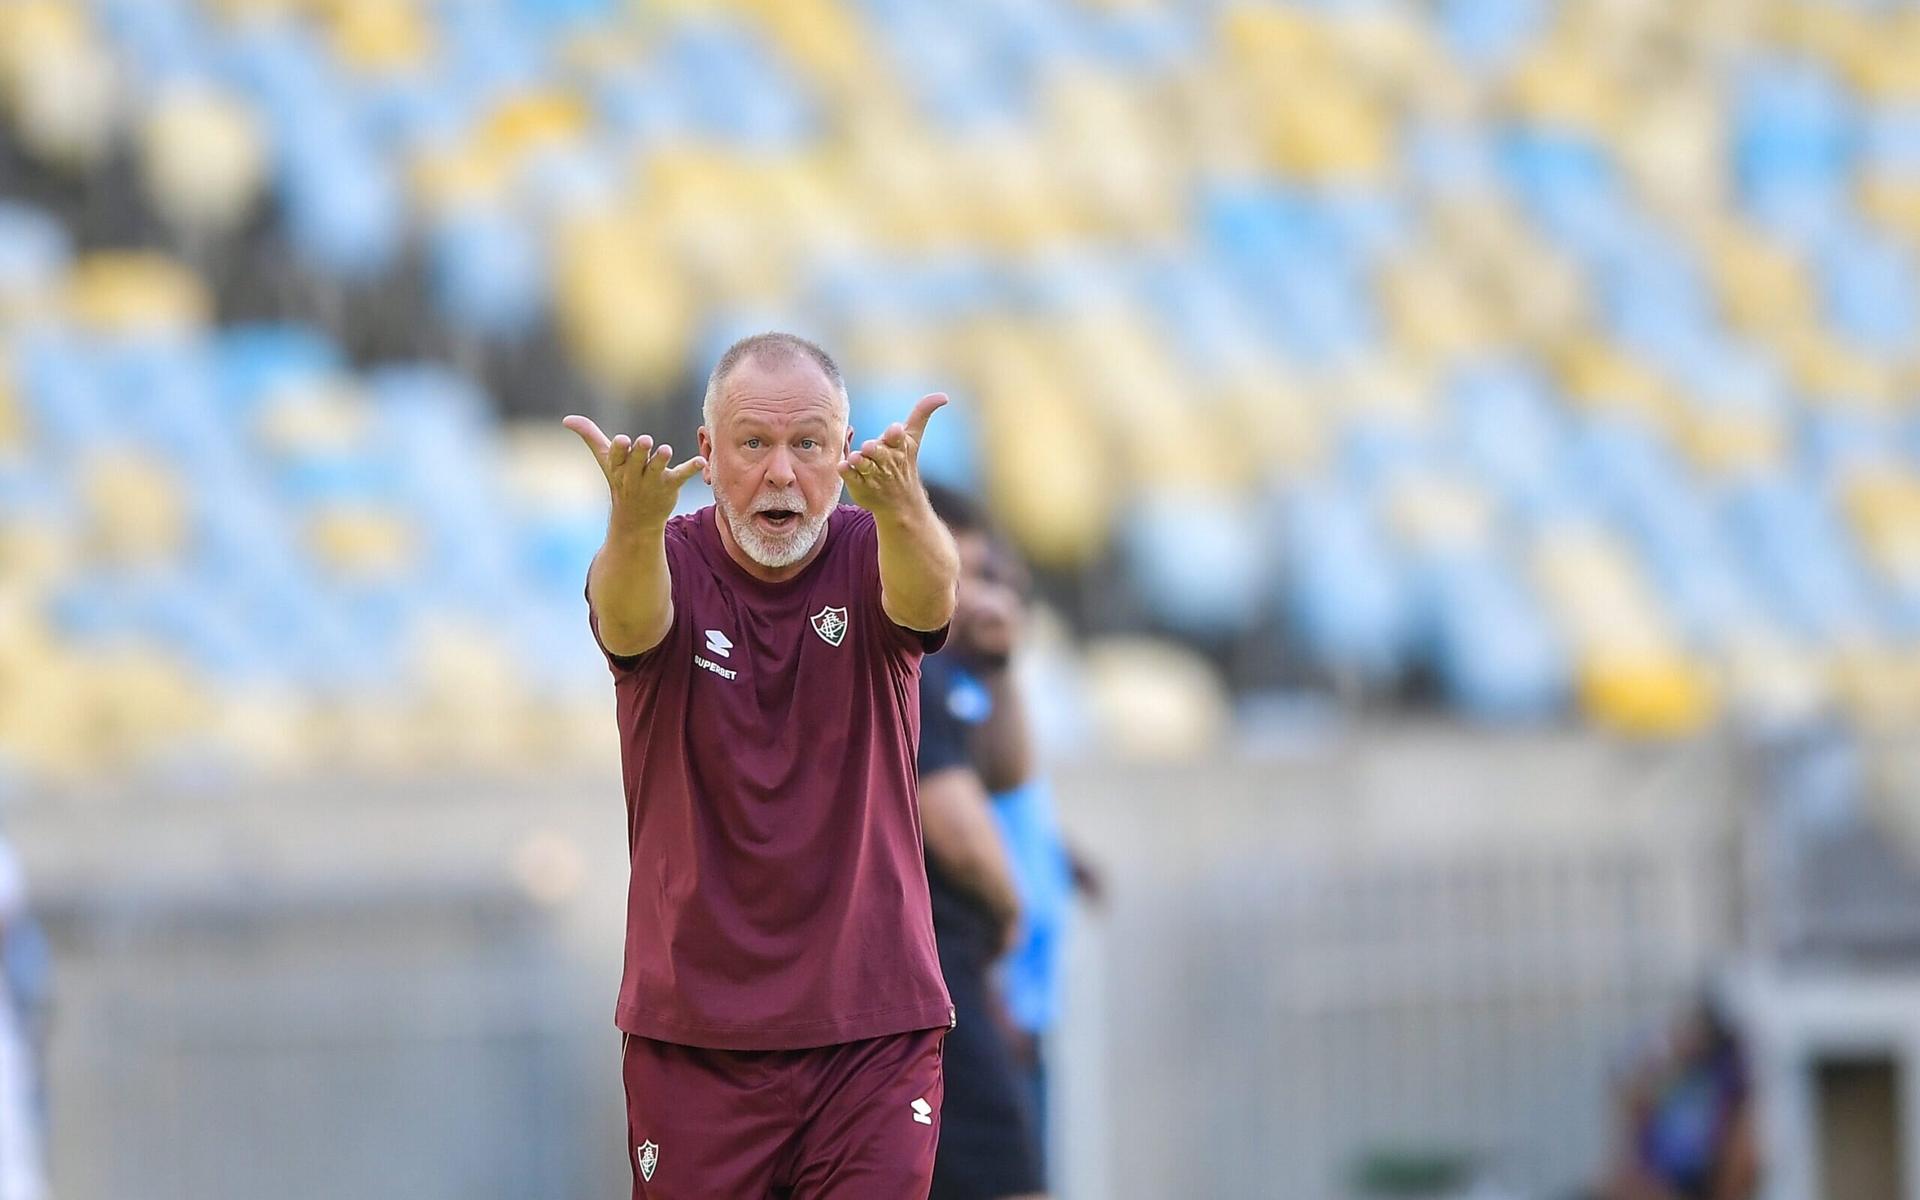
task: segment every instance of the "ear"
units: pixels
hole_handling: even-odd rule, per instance
[[[711,485],[712,481],[713,447],[713,442],[708,428],[702,424],[697,431],[699,454],[706,460],[701,473],[704,482]]]
[[[854,438],[854,430],[849,421],[846,427],[846,433],[842,449],[842,457],[844,458],[850,453]]]

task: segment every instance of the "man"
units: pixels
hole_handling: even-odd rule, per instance
[[[1060,982],[1069,908],[1076,892],[1097,905],[1103,898],[1103,882],[1097,870],[1065,841],[1056,816],[1051,788],[1035,759],[1031,725],[1012,666],[1024,626],[1031,580],[1017,556],[995,535],[980,508],[964,494],[936,484],[928,488],[933,508],[957,539],[962,563],[956,615],[943,659],[957,656],[960,668],[947,706],[968,720],[971,757],[992,800],[992,811],[1007,851],[1022,917],[1012,948],[995,972],[1015,1062],[1027,1097],[1044,1175],[1049,1126],[1046,1041],[1061,1009]],[[956,1117],[949,1101],[949,1129]],[[923,700],[932,695],[923,684]]]
[[[1032,752],[1023,711],[1005,683],[1021,598],[989,569],[995,551],[975,508],[958,494],[935,486],[929,490],[936,510],[956,538],[963,566],[950,650],[926,661],[922,691],[921,790],[929,879],[941,963],[959,1018],[947,1044],[945,1113],[932,1190],[934,1200],[1036,1200],[1045,1190],[1036,1114],[1013,1053],[1016,1033],[990,979],[993,965],[1022,929],[1020,887],[989,797],[989,786],[1016,786],[1032,773]]]
[[[926,1195],[941,1122],[943,1041],[954,1019],[934,946],[914,779],[919,658],[942,644],[953,609],[958,563],[954,541],[931,511],[918,475],[917,450],[944,395],[926,396],[904,422],[854,449],[841,373],[821,348],[790,334],[758,334],[727,349],[709,379],[698,457],[674,467],[671,447],[606,435],[584,417],[566,418],[599,460],[613,496],[608,535],[588,573],[589,622],[616,678],[631,867],[625,964],[618,1007],[635,1199],[790,1197],[795,1200],[892,1200]],[[698,472],[713,485],[713,505],[670,518],[680,486]],[[855,505],[837,504],[843,481]]]

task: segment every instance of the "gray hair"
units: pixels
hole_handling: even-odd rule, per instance
[[[751,358],[774,364],[783,364],[799,357],[810,361],[825,374],[837,395],[839,415],[844,423],[850,420],[850,403],[846,386],[838,365],[824,349],[810,340],[791,333],[771,331],[743,337],[731,344],[720,357],[707,381],[702,410],[702,422],[710,430],[714,429],[716,413],[725,379],[740,364]]]

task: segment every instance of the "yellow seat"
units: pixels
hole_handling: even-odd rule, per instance
[[[1804,266],[1792,252],[1742,224],[1729,221],[1712,224],[1706,234],[1707,259],[1721,309],[1736,326],[1756,335],[1771,336],[1792,327],[1810,325],[1816,317]]]
[[[516,511],[539,515],[568,514],[597,511],[608,505],[606,480],[590,456],[585,453],[577,436],[554,420],[510,422],[502,429],[500,465],[502,484]],[[608,436],[623,433],[633,436],[645,434],[674,445],[676,462],[698,452],[691,442],[683,447],[674,430],[659,428],[626,428],[615,419],[603,427]]]
[[[664,395],[688,362],[697,314],[686,281],[647,229],[615,216],[580,216],[562,228],[557,239],[554,271],[556,316],[564,342],[592,378],[622,396]]]
[[[1577,669],[1577,690],[1581,706],[1600,726],[1631,735],[1681,737],[1698,733],[1717,717],[1717,697],[1707,672],[1699,665],[1675,654],[1641,659],[1600,654],[1581,661]]]
[[[141,132],[141,165],[146,191],[167,222],[183,234],[204,236],[230,233],[251,213],[260,197],[266,165],[266,150],[254,115],[231,96],[206,88],[184,88],[165,92],[146,115]]]
[[[480,142],[490,152],[513,161],[542,147],[569,143],[581,136],[589,124],[590,116],[580,99],[565,93],[549,90],[532,90],[513,95],[500,102],[486,117],[479,131]]]
[[[58,0],[28,0],[0,6],[0,94],[20,143],[39,159],[75,169],[98,166],[111,151],[120,97],[120,74],[109,51],[99,40],[82,5]]]
[[[1671,429],[1676,423],[1678,407],[1667,383],[1647,365],[1607,343],[1588,335],[1579,335],[1553,349],[1551,357],[1563,389],[1574,402],[1587,409],[1635,415],[1663,429]]]
[[[434,39],[429,17],[415,0],[332,0],[327,7],[329,37],[337,59],[352,69],[369,73],[397,73],[421,66],[433,51]]]
[[[1231,727],[1231,708],[1218,672],[1195,652],[1170,641],[1144,638],[1103,638],[1087,647],[1085,672],[1099,746],[1129,761],[1192,761],[1216,752]]]
[[[1920,177],[1898,176],[1868,171],[1858,181],[1859,200],[1862,208],[1871,218],[1895,232],[1912,247],[1920,247]]]
[[[1109,464],[1112,449],[1094,432],[1103,428],[1085,394],[1070,385],[1025,335],[998,338],[1003,349],[972,361],[972,393],[979,398],[981,444],[994,448],[984,462],[987,496],[1010,536],[1039,564],[1066,568],[1085,565],[1104,549],[1110,533],[1116,496]]]
[[[364,445],[369,437],[373,415],[364,396],[350,380],[321,377],[287,383],[268,396],[254,419],[253,435],[269,450],[278,454],[324,453],[349,453]]]
[[[4,341],[0,341],[0,457],[23,446],[28,435],[27,416],[17,394],[8,347]],[[0,306],[0,323],[5,321],[5,308]]]
[[[1380,297],[1395,345],[1423,359],[1450,359],[1475,354],[1493,343],[1493,331],[1481,298],[1456,269],[1436,255],[1395,259],[1382,266],[1378,282]]]
[[[1619,120],[1624,106],[1620,95],[1603,62],[1587,47],[1566,44],[1563,38],[1555,38],[1527,55],[1508,79],[1508,99],[1521,115],[1532,122],[1598,133],[1611,129]]]
[[[1421,473],[1397,481],[1384,496],[1385,523],[1393,535],[1416,555],[1465,553],[1485,546],[1493,534],[1496,505],[1484,488],[1471,479]]]
[[[1325,458],[1333,435],[1325,408],[1305,383],[1276,371],[1233,379],[1217,385],[1215,399],[1224,427],[1231,432],[1217,452],[1233,461],[1233,478],[1277,473],[1286,478],[1318,472]]]
[[[1764,470],[1781,464],[1790,449],[1791,430],[1781,413],[1734,406],[1724,407],[1707,404],[1682,407],[1678,420],[1677,443],[1697,467],[1705,473],[1724,476]]]
[[[1576,525],[1546,530],[1534,548],[1533,575],[1548,608],[1572,648],[1576,665],[1577,692],[1583,707],[1598,723],[1630,734],[1680,735],[1696,731],[1716,715],[1717,697],[1707,670],[1683,651],[1670,632],[1668,623],[1638,566],[1614,536],[1604,530]]]
[[[416,701],[409,716],[416,740],[410,749],[420,762],[457,761],[483,768],[508,768],[522,763],[527,757],[524,740],[526,691],[497,629],[478,623],[441,616],[423,621],[409,645],[409,676],[415,680]]]
[[[100,251],[79,259],[70,275],[65,290],[65,309],[76,322],[100,331],[114,333],[190,333],[205,327],[213,307],[204,281],[179,264],[160,255],[133,251]]]
[[[359,505],[336,505],[322,509],[308,518],[306,534],[309,551],[327,572],[338,577],[355,580],[391,579],[403,576],[416,562],[419,550],[417,532],[403,514]]]
[[[1842,647],[1835,654],[1833,671],[1837,695],[1849,716],[1869,729],[1887,732],[1911,730],[1920,718],[1920,647],[1870,641]]]
[[[98,560],[119,564],[173,561],[184,551],[191,533],[191,500],[175,471],[159,458],[130,449],[93,453],[81,463],[79,473],[84,515],[82,535],[86,550]]]
[[[1331,75],[1300,86],[1290,96],[1263,109],[1263,139],[1269,163],[1281,172],[1313,182],[1335,184],[1375,184],[1383,182],[1393,159],[1393,128],[1378,102]]]
[[[1869,472],[1848,484],[1845,494],[1845,510],[1856,535],[1870,562],[1889,580],[1906,589],[1920,590],[1920,478],[1903,469],[1883,468]]]
[[[1820,326],[1809,324],[1792,327],[1770,342],[1770,347],[1787,368],[1799,390],[1814,401],[1837,400],[1879,409],[1897,404],[1902,389],[1895,365],[1842,343]]]
[[[1840,51],[1841,64],[1848,78],[1872,103],[1910,103],[1920,98],[1920,18],[1910,11],[1897,11],[1878,15],[1871,25]]]
[[[885,68],[885,56],[872,47],[866,24],[839,0],[746,0],[742,7],[751,11],[787,59],[798,65],[816,89],[843,102],[869,87],[898,87]]]

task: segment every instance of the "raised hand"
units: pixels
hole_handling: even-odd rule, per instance
[[[945,394],[934,393],[919,400],[904,424],[895,422],[878,438],[867,440],[845,457],[838,470],[854,503],[878,514],[924,503],[924,489],[918,473],[917,458],[931,415],[949,402]]]
[[[698,455],[677,466],[671,466],[672,446],[662,443],[656,447],[649,436],[630,438],[622,433],[609,439],[591,419],[573,414],[561,422],[578,435],[594,455],[609,483],[615,522],[631,522],[638,526],[664,525],[673,512],[681,485],[704,469],[706,460]]]

